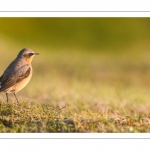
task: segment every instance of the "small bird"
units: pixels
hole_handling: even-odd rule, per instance
[[[21,50],[14,61],[11,62],[11,63],[6,69],[0,78],[0,92],[5,92],[6,94],[7,102],[8,104],[8,93],[13,93],[16,99],[18,104],[19,104],[18,97],[17,99],[16,93],[22,89],[27,85],[30,80],[32,76],[32,72],[33,72],[31,64],[32,61],[34,56],[39,54],[40,53],[36,53],[32,50],[28,48],[25,48]]]

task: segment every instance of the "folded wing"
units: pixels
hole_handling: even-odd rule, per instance
[[[29,65],[25,65],[21,67],[14,71],[12,69],[12,72],[8,73],[8,72],[3,74],[0,78],[0,92],[1,92],[9,88],[17,83],[22,81],[23,79],[27,78],[30,74],[31,69]]]

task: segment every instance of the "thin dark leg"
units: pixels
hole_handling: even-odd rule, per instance
[[[17,97],[15,93],[14,94],[14,95],[16,99],[18,104],[19,104],[18,98]]]
[[[7,102],[8,104],[8,93],[6,93]]]

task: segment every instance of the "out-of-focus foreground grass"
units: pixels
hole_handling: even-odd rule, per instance
[[[21,104],[18,106],[12,94],[10,94],[9,104],[6,103],[5,93],[1,93],[0,98],[0,132],[150,132],[150,69],[150,46],[148,41],[136,42],[123,50],[119,47],[117,51],[114,50],[110,51],[104,49],[100,51],[96,50],[92,51],[92,49],[87,51],[77,48],[67,48],[60,50],[47,46],[31,45],[35,48],[33,50],[41,54],[33,59],[33,67],[34,73],[31,81],[23,90],[18,93],[18,97]],[[10,40],[8,36],[0,36],[1,46],[1,54],[0,71],[1,73],[14,58],[20,49],[20,47],[23,48],[22,43]]]

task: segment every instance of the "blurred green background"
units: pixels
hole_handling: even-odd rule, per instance
[[[25,46],[34,47],[38,46],[44,48],[49,47],[55,50],[62,50],[67,48],[72,49],[76,49],[93,51],[101,51],[107,50],[111,51],[116,50],[124,50],[137,43],[141,43],[146,40],[146,41],[150,39],[150,18],[0,18],[0,33],[1,37],[8,37],[9,39]]]
[[[2,73],[7,66],[14,58],[22,48],[27,47],[32,49],[36,52],[40,52],[40,55],[34,59],[33,64],[34,71],[36,74],[28,86],[34,87],[42,95],[49,93],[49,89],[62,88],[61,92],[64,90],[64,86],[74,90],[74,84],[78,88],[85,84],[85,88],[91,87],[99,89],[101,88],[100,86],[114,87],[120,89],[122,86],[124,90],[129,87],[149,87],[150,83],[150,29],[150,18],[41,18],[36,18],[0,18],[0,51],[1,55],[0,64],[0,72]],[[28,92],[33,88],[25,88],[24,92]],[[41,83],[43,86],[43,90],[41,90]]]

